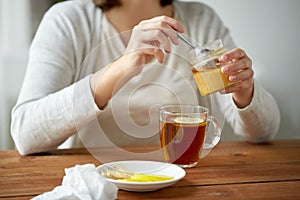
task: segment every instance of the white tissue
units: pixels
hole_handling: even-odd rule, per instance
[[[83,165],[75,165],[74,167],[65,169],[65,174],[66,174],[63,178],[62,185],[55,187],[52,191],[44,193],[40,195],[33,198],[33,200],[43,200],[45,199],[58,200],[106,200],[117,199],[117,195],[118,189],[116,185],[106,180],[106,178],[101,175],[93,164],[87,164]]]

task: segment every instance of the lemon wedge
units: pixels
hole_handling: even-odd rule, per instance
[[[204,121],[203,119],[199,118],[184,117],[180,116],[182,117],[177,117],[174,119],[173,120],[174,123],[189,124],[196,124],[203,123]]]
[[[174,178],[171,176],[160,175],[144,174],[135,174],[129,178],[124,179],[120,179],[120,180],[128,182],[157,182],[162,181],[171,180]]]

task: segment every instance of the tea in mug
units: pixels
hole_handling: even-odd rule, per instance
[[[161,145],[164,157],[166,161],[174,163],[179,165],[183,167],[192,167],[196,165],[198,161],[199,157],[199,153],[202,149],[205,137],[206,127],[207,122],[199,118],[177,117],[173,121],[167,122],[161,122],[161,131],[160,135]]]
[[[229,80],[227,75],[223,74],[221,71],[221,67],[215,67],[211,68],[207,67],[207,69],[199,70],[192,68],[193,76],[194,79],[202,96],[205,96],[218,91],[232,84]]]

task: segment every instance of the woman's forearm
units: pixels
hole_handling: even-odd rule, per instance
[[[90,81],[92,93],[93,93],[95,101],[99,108],[101,108],[106,105],[113,95],[125,84],[133,77],[141,72],[144,61],[143,57],[138,54],[140,53],[131,52],[133,53],[126,54],[121,57],[101,70],[95,73],[91,77],[91,81]]]

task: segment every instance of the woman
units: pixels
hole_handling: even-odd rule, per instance
[[[141,130],[146,127],[150,127],[153,133],[153,126],[149,126],[154,115],[151,110],[156,104],[181,103],[196,103],[203,104],[207,103],[207,99],[199,97],[191,98],[190,90],[197,94],[197,88],[194,83],[190,69],[182,66],[184,62],[172,53],[174,48],[180,44],[176,32],[184,33],[200,44],[203,44],[221,38],[230,51],[222,55],[221,62],[232,62],[222,68],[222,72],[229,75],[229,80],[237,83],[219,93],[218,101],[225,106],[217,108],[224,112],[226,119],[237,134],[252,142],[262,142],[269,141],[277,132],[280,120],[278,108],[273,97],[254,80],[251,60],[242,49],[236,48],[228,30],[212,9],[201,3],[155,0],[151,1],[129,0],[112,1],[90,0],[76,0],[56,4],[45,15],[32,43],[27,71],[21,92],[17,103],[12,112],[12,135],[20,154],[28,154],[45,151],[58,147],[64,142],[65,147],[73,147],[81,145],[76,131],[85,127],[89,127],[89,123],[96,117],[102,130],[113,144],[149,143],[157,141],[157,135],[145,135]],[[89,138],[89,131],[85,131],[80,139]],[[97,60],[91,64],[88,60]],[[137,131],[132,129],[132,123]],[[95,142],[102,145],[102,141]],[[132,131],[135,135],[129,135]],[[152,116],[149,120],[148,114]]]

